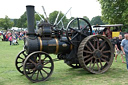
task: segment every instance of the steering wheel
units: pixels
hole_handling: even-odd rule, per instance
[[[86,19],[82,18],[77,18],[73,19],[68,23],[66,32],[66,36],[68,40],[70,43],[70,44],[75,45],[77,44],[75,43],[80,43],[82,39],[81,36],[86,37],[92,34],[92,29],[90,24]]]

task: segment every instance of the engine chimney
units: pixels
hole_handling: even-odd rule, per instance
[[[26,8],[27,12],[27,16],[28,28],[28,35],[34,35],[35,34],[34,27],[34,21],[35,19],[34,14],[35,10],[34,12],[34,6],[30,5],[27,5]]]

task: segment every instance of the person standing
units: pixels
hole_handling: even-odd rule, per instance
[[[109,26],[108,28],[107,26],[107,29],[105,33],[107,38],[110,39],[112,39],[112,33]]]
[[[121,45],[121,49],[123,53],[124,54],[126,59],[127,69],[128,71],[128,34],[125,34],[125,39],[122,40]]]
[[[12,44],[12,36],[11,34],[9,38],[10,44],[11,46]]]
[[[117,57],[120,53],[121,55],[122,63],[125,63],[123,59],[123,52],[121,50],[121,46],[120,46],[122,39],[122,35],[119,35],[119,39],[116,40],[115,49],[116,49],[115,60],[116,61],[117,61]]]

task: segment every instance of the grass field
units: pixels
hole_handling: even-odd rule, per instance
[[[103,74],[99,74],[95,75],[96,74],[91,74],[81,68],[79,69],[74,69],[68,66],[63,62],[65,61],[60,61],[54,62],[54,71],[50,78],[47,81],[43,82],[33,83],[29,81],[26,77],[18,72],[15,67],[15,59],[17,55],[23,48],[23,41],[19,41],[20,45],[15,46],[11,46],[10,47],[9,42],[4,42],[0,41],[0,85],[128,85],[128,71],[126,69],[126,64],[122,63],[121,60],[120,56],[118,56],[118,61],[113,63],[111,67],[107,72]],[[52,55],[52,57],[55,57],[55,55]]]

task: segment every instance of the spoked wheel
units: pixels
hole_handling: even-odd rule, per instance
[[[29,80],[33,82],[38,82],[47,80],[51,75],[53,71],[54,67],[53,61],[51,57],[46,53],[41,51],[37,51],[35,52],[34,52],[28,55],[29,56],[25,59],[23,69],[24,69],[24,73]]]
[[[81,68],[80,64],[66,64],[69,66],[73,68]]]
[[[27,56],[27,54],[25,50],[22,50],[17,56],[15,62],[16,69],[21,73],[23,74],[23,65],[24,61]]]
[[[91,26],[89,22],[83,18],[76,18],[72,20],[68,23],[67,28],[66,35],[68,40],[71,44],[76,45],[78,43],[79,44],[83,38],[81,37],[86,37],[92,34],[92,30]]]
[[[111,43],[108,39],[108,38],[105,37],[100,35],[93,35],[89,36],[83,39],[83,40],[79,46],[78,51],[78,58],[79,62],[82,67],[83,68],[88,71],[92,73],[93,73],[97,74],[106,72],[110,67],[113,61],[114,53],[113,47]]]

